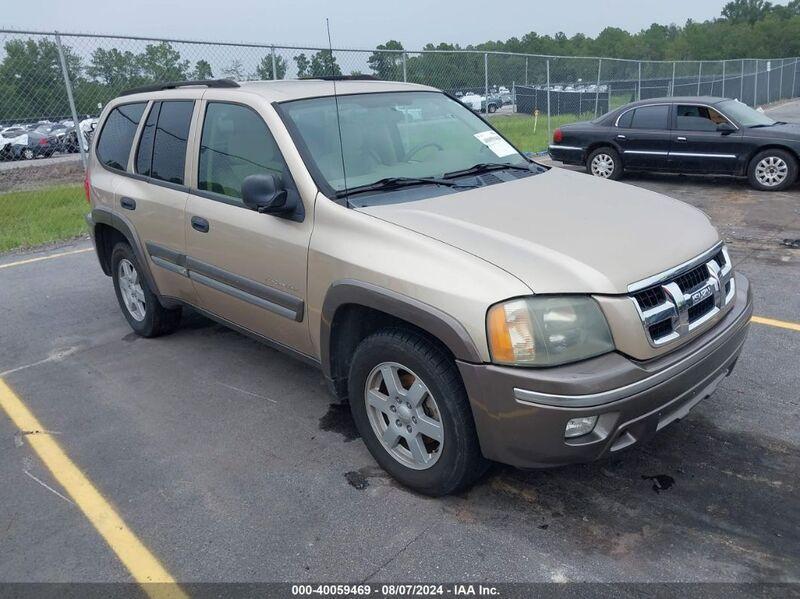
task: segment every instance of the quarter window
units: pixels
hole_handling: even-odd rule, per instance
[[[282,177],[285,184],[289,183],[289,174],[278,147],[265,122],[255,111],[244,106],[226,103],[210,102],[207,106],[203,126],[199,156],[198,175],[198,188],[237,199],[241,199],[241,184],[247,176],[255,174],[274,174]]]
[[[668,129],[668,123],[669,105],[657,105],[655,106],[646,106],[635,109],[630,127],[637,129],[652,129],[663,130]]]
[[[122,170],[126,170],[133,141],[140,120],[145,109],[146,103],[134,103],[119,106],[112,110],[105,122],[98,141],[96,152],[101,163],[111,168]]]
[[[677,129],[692,131],[716,131],[719,124],[728,122],[719,112],[712,108],[707,106],[687,105],[677,105]]]

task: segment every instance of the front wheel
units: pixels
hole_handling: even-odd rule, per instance
[[[141,267],[131,248],[127,243],[121,242],[114,247],[112,254],[112,277],[115,291],[121,310],[134,332],[143,337],[155,337],[172,332],[179,326],[181,315],[181,308],[171,309],[164,308],[143,277]]]
[[[619,155],[613,148],[607,147],[603,147],[595,150],[588,157],[586,163],[587,172],[592,175],[597,177],[615,180],[621,176],[623,168],[621,159]]]
[[[779,191],[785,189],[793,184],[797,178],[798,168],[797,161],[789,152],[778,149],[768,149],[757,154],[750,162],[748,169],[748,180],[752,188],[763,191]]]
[[[437,496],[453,493],[469,486],[487,470],[489,463],[481,454],[467,395],[453,360],[439,347],[418,333],[399,329],[387,329],[378,332],[362,341],[353,355],[348,385],[350,407],[356,425],[369,451],[380,465],[399,482],[423,494]]]

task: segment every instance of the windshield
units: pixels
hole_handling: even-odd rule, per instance
[[[369,185],[387,178],[435,178],[482,163],[524,165],[530,164],[522,155],[478,117],[461,104],[438,92],[392,92],[338,96],[339,120],[337,125],[336,101],[334,96],[285,102],[281,106],[317,169],[333,190],[338,192],[347,189]],[[341,128],[341,149],[339,141],[339,124]]]
[[[718,104],[718,107],[727,115],[744,127],[763,126],[769,126],[775,124],[775,121],[764,114],[736,100],[726,100]]]

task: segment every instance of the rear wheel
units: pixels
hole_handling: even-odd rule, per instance
[[[468,487],[487,470],[489,463],[481,454],[466,392],[452,358],[435,344],[416,332],[397,329],[386,329],[378,332],[362,341],[354,353],[349,376],[349,401],[355,423],[368,449],[379,464],[401,483],[421,493],[436,496],[449,494]]]
[[[134,332],[143,337],[155,337],[173,332],[179,326],[181,315],[181,308],[169,309],[163,307],[156,296],[149,287],[146,280],[142,275],[141,266],[128,243],[121,242],[116,245],[112,253],[112,278],[119,305],[124,315]]]
[[[33,150],[30,148],[25,148],[22,152],[22,158],[26,160],[31,160],[35,158],[35,154]]]
[[[751,160],[748,170],[748,179],[751,186],[755,189],[765,191],[779,191],[785,189],[793,184],[797,178],[798,168],[797,161],[789,152],[778,149],[769,149],[759,153]]]
[[[610,147],[603,147],[595,150],[588,157],[586,163],[587,172],[597,177],[615,180],[621,176],[623,168],[621,159],[617,151]]]

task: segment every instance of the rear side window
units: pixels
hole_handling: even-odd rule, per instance
[[[265,122],[255,111],[244,106],[226,103],[210,102],[207,107],[203,125],[199,157],[198,174],[198,188],[237,199],[241,199],[241,184],[247,176],[259,173],[280,175],[286,185],[290,183],[290,177],[278,147]]]
[[[659,105],[657,106],[647,106],[638,108],[633,111],[632,121],[630,127],[638,129],[668,129],[669,105]]]
[[[623,128],[630,128],[633,116],[634,110],[629,110],[619,117],[617,124],[618,127]]]
[[[120,106],[112,110],[105,122],[98,141],[96,152],[101,163],[111,168],[122,170],[126,169],[131,148],[138,125],[147,103],[134,103]]]
[[[154,103],[146,121],[137,151],[136,160],[136,169],[139,174],[176,184],[184,184],[184,170],[188,136],[194,104],[194,101],[165,101]]]

